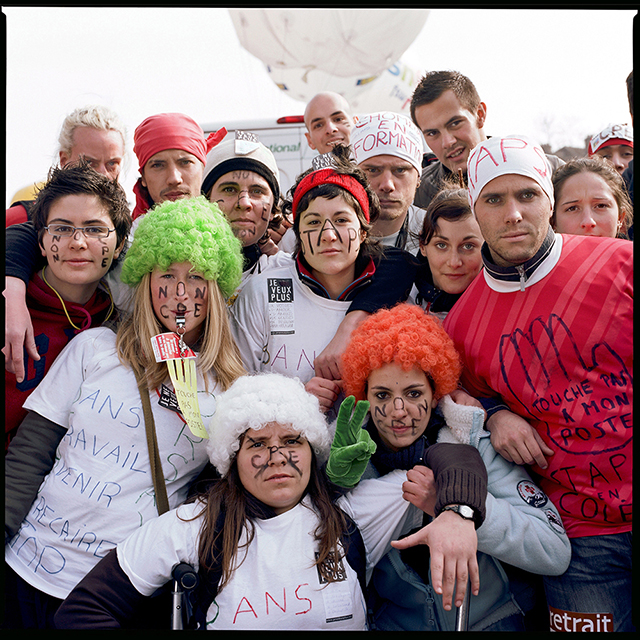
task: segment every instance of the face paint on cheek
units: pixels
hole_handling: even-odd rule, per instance
[[[162,305],[159,310],[160,314],[164,319],[168,319],[170,316],[169,309],[167,305]]]
[[[257,470],[254,476],[256,479],[263,474],[266,469],[267,469],[269,465],[268,460],[265,464],[261,462],[262,456],[258,454],[251,458],[251,464],[253,468]]]
[[[305,241],[301,242],[301,246],[303,254],[305,256],[307,247],[308,247],[310,255],[314,255],[313,242],[311,236],[312,233],[315,233],[315,230],[306,230],[302,231],[302,235],[306,238],[306,243]]]
[[[110,254],[111,250],[111,249],[105,242],[101,241],[102,247],[102,255],[104,256],[101,264],[102,268],[105,268],[109,266],[110,256],[107,254]]]
[[[285,447],[279,447],[275,446],[269,448],[269,453],[267,461],[262,463],[263,457],[260,453],[251,458],[251,464],[256,471],[254,477],[256,479],[264,473],[268,468],[273,460],[275,455],[279,454],[283,456],[287,465],[291,466],[301,477],[303,474],[302,470],[298,467],[299,458],[296,452],[291,450],[286,450]]]
[[[358,233],[355,229],[349,228],[348,231],[348,253],[351,253],[352,247],[358,237]],[[359,250],[359,246],[358,244],[358,248]]]
[[[387,407],[386,403],[381,405],[376,405],[374,408],[374,417],[381,416],[379,417],[386,418],[387,416],[387,412],[386,414]]]
[[[204,299],[205,295],[206,289],[196,287],[195,292],[195,299]]]
[[[163,298],[167,298],[167,288],[166,286],[164,287],[159,287],[158,290],[158,295],[159,299]]]
[[[268,222],[270,220],[271,212],[271,206],[263,205],[263,207],[261,217],[262,221]]]
[[[200,315],[202,304],[198,303],[194,303],[194,317],[200,317]]]
[[[288,457],[287,462],[300,476],[304,475],[302,471],[297,465],[299,458],[296,452],[292,451],[288,451]]]
[[[254,477],[256,479],[260,476],[267,470],[271,463],[275,454],[280,453],[284,456],[281,450],[281,447],[277,447],[269,447],[268,452],[269,450],[268,456],[266,462],[262,462],[263,456],[260,454],[252,457],[251,462],[252,465],[257,471]]]
[[[424,417],[428,416],[430,411],[428,402],[426,400],[423,405],[418,404],[417,407],[419,414],[417,418],[411,418],[411,424],[414,434],[418,429],[421,425],[418,423],[422,422]]]

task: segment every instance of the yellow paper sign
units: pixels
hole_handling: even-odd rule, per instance
[[[181,412],[192,433],[197,437],[208,439],[208,434],[202,420],[197,394],[197,379],[195,359],[172,359],[166,361],[170,376]]]

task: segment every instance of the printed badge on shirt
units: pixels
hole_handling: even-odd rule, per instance
[[[196,354],[187,345],[184,354],[181,354],[179,346],[179,338],[177,334],[173,333],[164,333],[152,337],[151,340],[155,358],[158,363],[173,359],[188,358],[196,358]]]
[[[295,333],[294,324],[294,302],[293,282],[291,278],[267,278],[269,319],[271,330],[271,335],[289,335]]]
[[[162,383],[160,390],[160,397],[158,403],[161,406],[170,410],[180,413],[180,408],[175,394],[170,388],[163,384]]]
[[[322,589],[323,600],[326,618],[326,623],[336,622],[346,620],[353,618],[353,604],[350,584],[347,579],[347,574],[342,557],[336,562],[333,554],[329,554],[331,555],[325,560],[324,565],[328,570],[334,572],[336,576],[336,580],[329,585],[327,579],[323,576],[319,566],[317,566],[319,584],[328,586]],[[320,555],[316,552],[316,559]]]

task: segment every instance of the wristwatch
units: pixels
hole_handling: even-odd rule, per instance
[[[475,510],[467,505],[448,505],[443,507],[442,511],[452,511],[456,513],[465,519],[470,520],[474,520]]]

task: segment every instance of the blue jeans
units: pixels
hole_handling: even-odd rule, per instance
[[[567,571],[560,576],[544,576],[544,582],[547,601],[550,608],[550,623],[552,629],[566,631],[608,631],[625,632],[636,631],[632,618],[632,532],[617,534],[571,538],[572,558]]]

